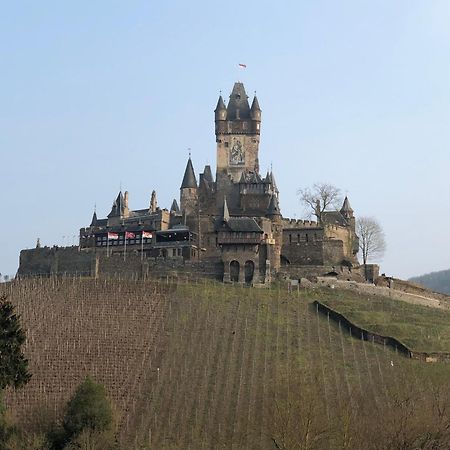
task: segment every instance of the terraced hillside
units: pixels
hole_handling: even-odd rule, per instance
[[[352,338],[343,330],[317,313],[310,303],[322,295],[319,291],[306,291],[289,294],[280,288],[261,290],[213,284],[183,285],[156,285],[152,283],[84,280],[17,281],[7,287],[28,331],[27,351],[34,380],[22,391],[8,394],[8,403],[21,424],[33,430],[41,426],[36,410],[46,409],[52,419],[61,415],[63,404],[86,373],[90,373],[106,386],[121,416],[119,431],[123,448],[174,449],[270,449],[277,448],[332,449],[347,448],[358,449],[415,448],[400,445],[407,439],[447,439],[445,424],[450,419],[440,414],[435,405],[447,405],[450,365],[428,365],[406,359],[387,348]]]

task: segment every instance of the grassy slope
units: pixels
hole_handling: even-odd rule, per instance
[[[360,397],[371,409],[387,403],[408,383],[408,376],[413,373],[412,384],[440,385],[450,376],[450,365],[426,365],[398,356],[387,348],[351,338],[337,326],[316,313],[311,304],[314,299],[332,298],[327,294],[314,291],[288,295],[285,291],[248,289],[218,284],[205,284],[175,287],[162,298],[151,293],[151,284],[109,282],[103,285],[90,281],[79,283],[48,281],[33,285],[22,282],[14,286],[12,296],[33,339],[26,347],[34,373],[33,384],[20,394],[8,393],[8,403],[27,425],[33,409],[45,408],[60,416],[63,402],[87,371],[105,383],[121,414],[120,435],[125,448],[167,449],[172,448],[195,449],[230,448],[265,449],[273,448],[272,437],[286,434],[286,411],[293,411],[298,403],[310,404],[327,425],[342,429],[342,412],[349,401],[353,406]],[[332,435],[328,444],[318,448],[337,448]],[[300,425],[296,416],[292,434],[297,436]],[[59,360],[58,370],[52,370],[49,361]],[[365,412],[358,410],[358,418]]]
[[[362,296],[349,291],[323,291],[321,294],[323,302],[342,314],[355,324],[370,331],[397,338],[411,349],[416,351],[433,352],[450,352],[450,311],[446,311],[423,306],[415,305],[379,296]]]

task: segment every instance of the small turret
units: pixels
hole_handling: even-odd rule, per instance
[[[261,122],[261,111],[258,100],[256,95],[255,93],[251,107],[250,112],[250,116],[253,120]]]
[[[157,203],[156,192],[154,189],[151,194],[150,208],[149,208],[151,213],[152,213],[156,212],[157,208]]]
[[[222,95],[220,95],[218,101],[216,108],[214,111],[215,113],[215,120],[218,121],[225,121],[227,118],[227,109],[223,100]]]
[[[94,227],[97,226],[97,221],[98,221],[95,209],[94,211],[90,225],[90,227]]]
[[[272,195],[269,204],[266,216],[270,217],[281,216],[278,199],[276,195]]]
[[[354,216],[354,212],[350,205],[347,195],[345,198],[342,206],[340,212],[344,218],[345,217],[347,219],[351,218]]]
[[[180,209],[176,200],[177,199],[174,199],[171,206],[170,211],[172,213],[179,213],[180,211]]]
[[[180,202],[181,212],[186,215],[195,215],[197,208],[198,194],[197,181],[195,175],[194,169],[192,163],[191,158],[189,157],[180,190]]]
[[[354,212],[350,205],[349,201],[347,196],[346,196],[340,211],[341,215],[345,218],[353,232],[355,232],[356,226],[356,220],[354,216]]]
[[[125,217],[129,217],[129,195],[128,191],[125,191],[124,195],[123,204],[123,209],[122,216]]]
[[[212,183],[214,182],[212,173],[210,165],[205,165],[204,171],[203,174],[203,178],[210,183]]]
[[[181,187],[181,189],[190,188],[190,189],[195,188],[196,190],[197,186],[197,183],[192,163],[191,158],[189,157],[185,171]]]

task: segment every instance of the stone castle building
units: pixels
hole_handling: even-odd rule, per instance
[[[280,272],[298,275],[314,273],[318,275],[351,267],[357,264],[358,239],[355,233],[355,216],[347,198],[339,211],[324,211],[318,221],[284,219],[279,206],[279,193],[273,172],[261,175],[259,167],[259,149],[262,113],[255,94],[250,106],[243,83],[235,82],[227,105],[220,95],[215,110],[216,162],[215,178],[210,166],[206,166],[197,178],[190,155],[181,181],[179,201],[173,200],[170,210],[160,208],[157,203],[156,192],[152,192],[148,207],[131,211],[127,192],[118,194],[107,217],[99,219],[94,211],[90,226],[80,229],[79,253],[102,261],[112,258],[121,262],[124,272],[132,260],[139,260],[143,264],[151,262],[152,270],[172,265],[179,271],[197,264],[211,269],[204,274],[228,282],[267,283]],[[20,271],[25,274],[33,271],[33,254],[22,254]],[[54,250],[48,258],[57,258],[58,251]],[[57,266],[69,266],[62,260]],[[45,267],[55,267],[54,262]],[[120,270],[120,265],[115,265],[115,270]]]

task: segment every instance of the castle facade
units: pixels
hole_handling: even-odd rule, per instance
[[[318,221],[294,220],[283,217],[279,205],[279,191],[272,171],[261,175],[259,165],[259,149],[262,113],[256,94],[250,104],[243,84],[236,81],[227,104],[220,95],[215,111],[216,163],[215,178],[210,166],[206,166],[197,178],[190,155],[181,181],[179,201],[174,199],[170,209],[159,208],[156,193],[152,192],[148,207],[136,210],[130,210],[128,192],[118,194],[107,217],[99,219],[94,211],[90,225],[80,229],[80,241],[77,250],[81,254],[99,257],[105,262],[109,257],[121,261],[126,272],[127,260],[152,261],[153,270],[168,263],[176,263],[180,271],[184,265],[200,264],[213,268],[211,273],[225,282],[235,282],[251,284],[268,283],[280,272],[305,271],[310,274],[313,268],[318,275],[330,270],[357,265],[358,239],[355,232],[355,218],[347,197],[339,211],[324,211]],[[33,255],[24,253],[18,273],[27,274],[33,271]],[[52,268],[55,263],[45,266]]]
[[[148,208],[132,211],[128,205],[128,193],[118,195],[107,218],[98,219],[95,213],[89,227],[80,229],[80,248],[88,250],[122,254],[125,250],[141,253],[146,257],[176,258],[200,260],[223,265],[222,280],[251,283],[265,283],[279,271],[282,265],[336,266],[355,264],[357,251],[354,215],[347,198],[339,211],[325,212],[319,222],[284,219],[279,207],[279,193],[273,172],[261,175],[259,168],[259,148],[261,128],[261,111],[256,94],[250,106],[243,83],[237,82],[233,87],[227,106],[220,95],[215,109],[216,163],[215,179],[210,166],[206,166],[197,179],[190,156],[181,182],[179,203],[174,199],[170,210],[157,207],[156,192],[152,193]]]

